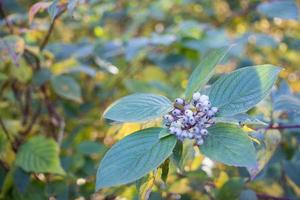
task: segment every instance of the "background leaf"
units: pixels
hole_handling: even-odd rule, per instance
[[[166,137],[159,140],[159,134],[162,128],[149,128],[134,133],[126,137],[113,146],[106,154],[102,160],[98,169],[97,175],[96,186],[96,190],[107,187],[123,184],[130,183],[142,177],[149,172],[153,170],[163,163],[163,161],[169,157],[174,147],[177,139],[173,136]]]
[[[200,149],[203,154],[211,159],[228,165],[239,166],[254,166],[256,163],[256,158],[255,149],[250,138],[238,126],[226,124],[222,124],[220,123],[208,129],[209,133],[208,137],[205,140],[204,144],[200,146]]]
[[[191,98],[193,93],[200,90],[209,80],[212,76],[214,72],[214,70],[217,64],[220,63],[229,49],[228,47],[222,47],[222,48],[214,50],[203,56],[200,63],[194,70],[189,79],[185,94],[186,98],[189,99]]]
[[[281,95],[275,100],[274,107],[276,110],[291,111],[295,112],[300,113],[300,99],[291,95]]]
[[[55,92],[60,96],[64,98],[78,102],[82,102],[81,90],[79,85],[72,77],[65,75],[58,75],[60,76],[55,76],[51,78],[51,84]]]
[[[26,143],[21,146],[20,150],[17,155],[16,161],[16,165],[20,166],[24,170],[28,172],[43,173],[52,173],[64,175],[65,173],[60,164],[58,152],[58,145],[54,140],[45,138],[44,136],[36,136],[27,141]]]
[[[150,120],[161,116],[168,112],[172,109],[172,104],[170,100],[163,96],[151,94],[143,93],[138,93],[136,94],[130,95],[122,98],[111,105],[103,114],[104,118],[109,119],[116,121],[123,122],[138,122]]]
[[[281,136],[279,131],[277,130],[270,130],[266,132],[265,131],[262,144],[257,147],[256,149],[257,165],[253,167],[247,167],[247,169],[250,174],[251,179],[254,179],[267,164],[273,155],[278,145],[281,140]]]
[[[209,95],[212,105],[218,107],[220,116],[230,116],[247,111],[258,103],[270,92],[272,87],[277,79],[277,76],[281,69],[272,65],[261,65],[255,66],[247,67],[237,70],[229,74],[223,76],[218,79],[211,87],[209,91]]]
[[[297,6],[294,0],[279,0],[281,1],[276,1],[264,2],[260,4],[259,5],[257,8],[258,12],[259,12],[264,15],[271,18],[275,18],[288,19],[292,19],[297,20],[298,18],[298,11]]]

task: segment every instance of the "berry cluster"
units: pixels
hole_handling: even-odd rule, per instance
[[[187,138],[188,139],[195,139],[195,141],[198,146],[203,144],[205,138],[208,134],[207,128],[211,126],[215,123],[214,117],[218,111],[218,108],[212,107],[208,96],[202,95],[198,92],[193,94],[192,102],[187,102],[183,99],[177,98],[174,103],[174,109],[166,115],[164,117],[164,122],[165,126],[169,129],[170,133],[175,135],[178,139],[182,141]]]

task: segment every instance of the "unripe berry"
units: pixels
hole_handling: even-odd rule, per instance
[[[201,102],[208,101],[209,99],[210,98],[206,95],[201,95],[199,99]]]
[[[198,127],[194,127],[190,130],[195,134],[196,134],[200,133],[200,129]]]
[[[216,107],[212,107],[211,110],[215,113],[219,112],[218,111],[218,108]]]
[[[193,112],[190,110],[186,110],[185,109],[184,114],[189,117],[193,116]]]
[[[197,103],[195,107],[196,107],[197,111],[202,111],[203,106],[202,105],[201,103]]]
[[[182,131],[182,136],[183,138],[187,138],[188,136],[188,132],[185,130]]]
[[[199,145],[202,145],[204,143],[203,139],[199,139],[196,141],[197,145],[201,146]]]
[[[179,109],[175,109],[172,111],[172,115],[177,116],[181,114],[181,111]]]
[[[215,113],[211,110],[208,110],[207,114],[209,117],[213,117]]]
[[[209,109],[207,107],[203,107],[202,110],[204,113],[207,113]]]
[[[193,139],[194,137],[194,135],[193,134],[189,132],[187,137],[190,139]]]
[[[205,101],[204,101],[201,103],[203,107],[209,107],[210,102],[207,100]]]
[[[176,98],[175,101],[176,104],[183,105],[184,104],[184,100],[181,98]]]
[[[199,132],[203,135],[207,135],[208,133],[209,132],[205,129],[203,129]]]
[[[193,100],[198,101],[200,99],[201,95],[199,92],[195,92],[193,95]]]
[[[167,122],[173,122],[174,121],[174,117],[171,115],[165,115],[164,118]]]
[[[196,122],[195,118],[191,116],[190,118],[189,116],[189,123],[192,125],[194,125]]]
[[[182,130],[178,128],[176,128],[175,131],[175,135],[177,136],[181,136]]]
[[[171,134],[175,134],[176,130],[176,128],[174,127],[170,127],[169,130]]]

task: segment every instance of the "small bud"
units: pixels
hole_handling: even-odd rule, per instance
[[[183,105],[184,104],[184,100],[181,98],[176,98],[175,101],[176,104]]]
[[[195,92],[193,95],[193,100],[198,101],[200,99],[201,95],[199,92]]]

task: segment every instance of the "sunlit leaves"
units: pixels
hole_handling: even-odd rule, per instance
[[[51,79],[51,84],[55,92],[60,96],[64,98],[78,102],[81,102],[82,100],[80,85],[76,82],[76,80],[69,76],[65,75],[60,75],[58,76],[53,76]]]
[[[159,134],[162,128],[149,128],[134,133],[126,137],[113,146],[106,154],[102,160],[98,169],[97,175],[96,186],[97,191],[102,188],[107,187],[123,184],[130,183],[142,177],[152,170],[158,167],[164,160],[170,156],[174,147],[176,142],[176,138],[172,136],[164,137],[166,138],[159,139]]]
[[[192,94],[195,92],[200,90],[209,80],[213,74],[215,68],[217,64],[221,62],[228,50],[228,47],[222,47],[224,48],[217,49],[210,52],[206,55],[203,56],[200,63],[195,69],[191,75],[189,79],[185,94],[187,99],[191,98]]]
[[[237,70],[229,74],[223,76],[218,79],[211,87],[209,91],[209,95],[212,105],[218,107],[220,116],[231,116],[240,113],[245,112],[254,106],[261,101],[264,97],[270,93],[272,87],[277,79],[277,76],[281,69],[272,65],[261,65],[255,66],[247,67]]]
[[[138,93],[132,95],[126,96],[113,103],[103,114],[104,118],[120,122],[139,122],[154,119],[161,116],[166,113],[172,109],[172,103],[166,97],[158,95],[143,93]]]
[[[250,138],[238,126],[226,124],[218,124],[208,129],[209,133],[208,137],[205,140],[204,144],[200,147],[200,151],[205,155],[211,159],[228,165],[239,166],[255,166],[256,162],[256,158],[255,149]]]
[[[65,174],[65,173],[60,164],[59,155],[58,156],[59,151],[57,143],[53,139],[48,139],[42,136],[37,136],[30,139],[24,144],[21,147],[17,155],[16,161],[16,165],[20,166],[24,170],[28,172],[42,173],[46,173]]]

